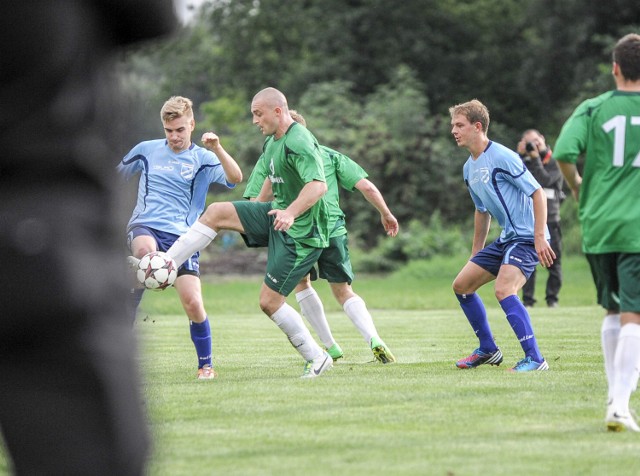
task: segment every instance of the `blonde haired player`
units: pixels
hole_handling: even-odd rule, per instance
[[[186,97],[175,96],[168,99],[162,107],[160,116],[166,138],[142,142],[136,145],[122,160],[116,169],[127,179],[138,177],[138,191],[137,202],[127,227],[127,239],[133,258],[139,258],[153,251],[167,251],[180,235],[185,233],[203,211],[210,184],[217,183],[232,188],[243,179],[238,163],[223,148],[217,135],[209,131],[202,135],[203,148],[191,142],[195,124],[192,101]],[[213,367],[210,323],[203,303],[199,273],[199,254],[195,253],[179,264],[178,277],[174,284],[189,321],[190,335],[196,350],[198,361],[197,379],[213,379],[216,374]],[[142,297],[143,288],[132,289],[132,307],[135,312]]]

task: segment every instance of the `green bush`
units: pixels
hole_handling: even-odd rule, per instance
[[[358,271],[371,273],[392,271],[397,269],[402,265],[412,260],[427,260],[437,256],[451,256],[469,253],[471,238],[465,235],[458,225],[445,225],[440,213],[436,211],[431,216],[427,225],[417,220],[412,220],[395,238],[382,240],[378,246],[361,254],[357,252],[353,255],[354,265]]]

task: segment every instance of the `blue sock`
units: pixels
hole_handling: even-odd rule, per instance
[[[194,344],[198,358],[198,368],[201,368],[205,365],[212,365],[212,350],[210,326],[208,318],[207,318],[201,323],[196,323],[190,320],[190,329],[191,339]]]
[[[531,323],[529,314],[517,295],[511,295],[499,302],[505,313],[508,320],[521,345],[526,357],[530,357],[537,362],[542,362],[543,358],[540,353]]]
[[[456,293],[458,299],[461,307],[477,337],[480,343],[479,349],[483,352],[488,353],[496,352],[497,348],[488,321],[485,308],[481,299],[476,293],[460,295]]]
[[[132,323],[135,321],[137,310],[142,299],[145,288],[131,288],[130,293],[129,304],[129,308],[131,315],[131,319]]]

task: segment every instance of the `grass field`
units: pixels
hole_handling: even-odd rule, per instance
[[[345,352],[345,358],[319,379],[300,380],[303,362],[274,324],[259,312],[257,302],[259,279],[205,279],[205,299],[212,322],[214,353],[219,379],[201,382],[194,380],[196,361],[184,316],[173,291],[147,294],[136,327],[140,339],[145,398],[155,445],[149,473],[154,476],[201,475],[457,475],[640,475],[640,437],[636,434],[611,434],[604,431],[606,388],[599,339],[602,311],[595,305],[593,287],[584,258],[567,259],[560,309],[532,308],[531,315],[541,349],[551,366],[549,373],[514,375],[505,370],[521,358],[521,349],[493,296],[490,284],[482,293],[494,333],[506,359],[502,366],[463,371],[455,368],[454,361],[475,349],[476,341],[449,287],[461,261],[450,259],[414,264],[404,272],[384,278],[363,276],[354,286],[369,304],[379,331],[398,359],[398,363],[384,366],[373,362],[371,353],[344,313],[330,299],[325,282],[316,286],[325,303],[334,335]],[[546,272],[540,272],[538,288],[542,294]],[[638,395],[633,395],[631,406],[638,405]]]

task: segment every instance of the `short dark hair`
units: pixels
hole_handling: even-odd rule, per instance
[[[619,40],[613,50],[613,61],[619,65],[621,73],[626,80],[633,81],[640,80],[640,35],[633,33],[626,35]]]

